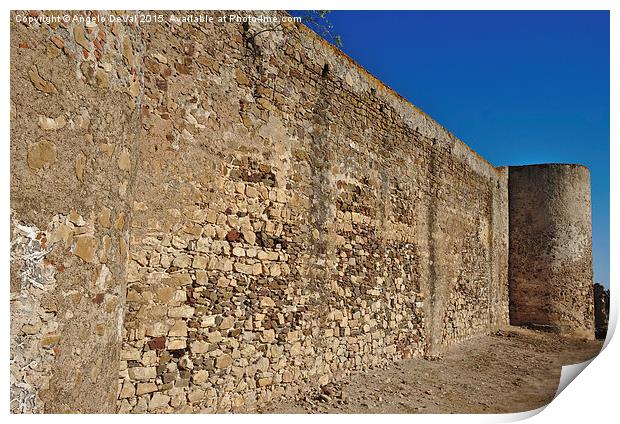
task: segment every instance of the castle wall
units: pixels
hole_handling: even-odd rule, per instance
[[[592,301],[587,298],[589,209],[559,209],[563,201],[589,203],[589,186],[581,168],[564,168],[543,175],[552,182],[550,191],[539,186],[543,172],[493,167],[458,139],[305,27],[289,24],[263,32],[261,24],[34,24],[30,25],[11,23],[11,327],[11,409],[16,412],[181,412],[248,411],[280,397],[343,378],[352,371],[384,366],[403,358],[438,354],[451,344],[492,332],[509,321],[509,280],[532,264],[520,250],[535,235],[518,217],[533,214],[547,232],[541,243],[557,256],[547,275],[580,275],[584,279],[544,296],[558,300],[553,322],[565,322],[573,303],[585,320]],[[569,225],[584,251],[575,264],[569,257],[580,249],[564,250],[565,235],[528,202],[532,197],[543,203],[552,221]],[[516,305],[528,305],[528,285],[512,285],[511,319]],[[525,233],[509,249],[509,217],[511,231]]]
[[[248,410],[283,395],[336,380],[355,370],[386,365],[401,358],[439,353],[445,346],[488,332],[507,321],[507,178],[430,119],[308,30],[290,26],[250,38],[260,26],[224,25],[153,25],[143,27],[145,95],[132,226],[119,410],[123,412]]]
[[[514,325],[528,325],[565,335],[594,338],[591,219],[590,177],[588,168],[578,165],[546,164],[514,167],[509,168],[510,248],[509,280],[510,290],[510,322]]]
[[[609,321],[610,299],[610,292],[608,288],[607,290],[601,285],[595,282],[593,289],[594,311],[595,335],[597,339],[606,339]]]
[[[139,112],[140,37],[138,29],[128,26],[53,24],[25,24],[16,22],[12,12],[11,33],[11,362],[11,412],[110,412],[115,411],[126,285],[125,281],[132,199],[132,184],[135,174]]]

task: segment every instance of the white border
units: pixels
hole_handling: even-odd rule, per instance
[[[611,217],[620,215],[617,197],[614,192],[619,180],[618,159],[620,136],[617,118],[619,94],[618,78],[620,74],[619,53],[620,2],[608,0],[539,0],[501,1],[477,0],[425,1],[413,0],[405,2],[392,0],[370,1],[366,0],[346,1],[284,1],[266,0],[258,2],[228,0],[202,1],[177,0],[173,1],[151,0],[118,1],[38,1],[24,0],[10,4],[21,9],[108,9],[197,9],[299,10],[344,9],[388,10],[582,10],[610,10],[611,36],[611,79],[610,83],[611,95],[611,140],[617,140],[610,145],[611,175]],[[532,421],[588,422],[608,420],[617,415],[617,385],[619,374],[618,360],[620,347],[608,337],[604,351],[546,408],[528,413],[500,415],[392,415],[384,417],[368,415],[324,415],[319,417],[307,415],[244,415],[203,417],[186,415],[178,418],[184,420],[226,420],[263,423],[297,421],[306,422],[317,419],[338,422],[351,420],[369,422],[377,419],[406,422],[508,422],[533,416]],[[9,4],[3,3],[5,13],[0,21],[1,33],[5,40],[2,52],[2,87],[5,94],[1,106],[4,119],[1,120],[4,152],[0,157],[3,183],[0,187],[2,191],[1,225],[0,260],[2,265],[4,286],[1,305],[3,309],[5,345],[2,354],[4,376],[2,388],[4,411],[8,416],[9,346],[7,340],[9,332],[9,232],[9,210],[8,201],[10,197],[9,102],[10,85],[9,76]],[[618,259],[620,243],[617,223],[612,219],[610,223],[610,274],[611,300],[610,337],[616,324],[618,315],[617,277],[618,269],[614,260]],[[134,422],[144,419],[155,421],[172,420],[173,416],[126,416],[90,416],[85,419],[103,422],[109,419]],[[43,420],[81,421],[85,418],[75,415],[52,416],[12,415],[9,419],[22,421]]]

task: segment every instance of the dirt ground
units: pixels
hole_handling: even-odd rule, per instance
[[[508,327],[493,335],[481,337],[456,345],[437,358],[403,360],[385,369],[354,373],[348,381],[338,384],[331,384],[313,392],[301,395],[295,400],[279,402],[262,409],[261,413],[495,413],[518,412],[539,408],[552,400],[559,384],[561,366],[585,361],[596,355],[602,347],[602,341],[573,340],[546,333],[514,327]]]

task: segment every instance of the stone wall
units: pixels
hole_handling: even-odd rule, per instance
[[[454,343],[494,331],[509,320],[509,169],[493,167],[454,136],[305,27],[288,23],[269,31],[261,24],[177,24],[167,23],[131,25],[117,23],[11,24],[11,174],[12,248],[11,265],[11,409],[16,412],[202,412],[251,410],[269,401],[343,378],[352,371],[384,366],[402,358],[435,355]]]
[[[130,26],[67,24],[21,24],[12,19],[11,28],[11,411],[16,412],[103,412],[115,409],[126,285],[125,281],[133,187],[140,120],[141,39],[139,30]]]
[[[488,332],[507,321],[507,178],[433,121],[381,84],[341,53],[304,28],[288,27],[251,38],[261,27],[231,24],[223,25],[157,25],[143,27],[145,92],[131,240],[125,332],[121,368],[120,412],[220,411],[249,409],[307,386],[321,385],[359,369],[384,365],[401,358],[441,352],[443,346]]]
[[[595,283],[593,288],[594,300],[594,311],[595,335],[597,339],[605,339],[607,335],[610,309],[610,290],[604,288],[601,284]]]
[[[528,325],[567,335],[594,338],[591,212],[590,181],[589,170],[580,165],[547,164],[513,167],[509,169],[510,249],[509,282],[510,286],[510,320],[512,325]]]

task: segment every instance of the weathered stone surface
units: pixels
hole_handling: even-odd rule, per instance
[[[163,394],[159,392],[155,392],[152,396],[149,402],[148,407],[149,412],[155,411],[159,409],[167,407],[171,399],[170,396]]]
[[[73,33],[76,44],[77,43],[82,47],[87,50],[91,49],[90,48],[90,44],[86,39],[84,31],[84,27],[81,25],[76,25],[73,29]]]
[[[12,352],[25,344],[34,346],[11,371],[15,376],[34,359],[43,365],[23,377],[34,389],[24,395],[40,392],[46,398],[28,411],[112,412],[116,403],[119,412],[186,412],[242,410],[345,377],[352,372],[387,365],[397,360],[439,352],[447,346],[493,330],[508,322],[508,170],[494,168],[440,126],[301,26],[287,27],[286,36],[268,31],[250,48],[239,34],[265,28],[261,23],[203,26],[127,25],[119,22],[51,27],[36,37],[26,25],[12,25],[12,49],[34,37],[54,52],[45,63],[27,48],[15,55],[19,64],[11,74],[16,109],[33,102],[34,120],[19,112],[12,128],[12,206],[20,222],[37,223],[35,231],[14,226],[22,251],[54,249],[54,262],[27,263],[38,283],[64,302],[45,304],[19,277],[10,283],[21,295],[12,310]],[[28,321],[22,310],[54,315],[50,325]],[[73,378],[72,369],[91,369],[97,377]],[[18,264],[12,262],[12,274],[22,275]],[[51,142],[31,137],[43,133]],[[59,215],[49,222],[48,211]]]
[[[131,39],[127,37],[125,37],[123,41],[122,47],[123,49],[123,56],[129,66],[133,66],[134,64],[133,45]]]
[[[219,327],[220,330],[227,330],[233,327],[235,320],[235,318],[231,316],[225,316],[227,317],[223,317]]]
[[[228,233],[226,235],[226,240],[230,242],[238,241],[241,236],[241,233],[240,233],[236,230],[235,229],[228,231]]]
[[[131,162],[129,154],[129,152],[125,149],[121,151],[118,162],[119,169],[126,171],[129,171],[131,168]]]
[[[75,255],[79,257],[86,262],[93,262],[97,248],[97,240],[94,236],[90,235],[80,235],[75,238]]]
[[[233,361],[230,355],[224,354],[216,359],[216,367],[221,369],[223,368],[227,368],[231,366]]]
[[[218,331],[212,331],[207,334],[207,338],[209,342],[213,343],[217,343],[221,341],[222,339],[222,334]]]
[[[196,341],[191,344],[191,349],[192,353],[197,354],[207,353],[209,350],[209,343],[208,343],[201,341]]]
[[[605,290],[601,284],[595,283],[594,286],[594,311],[595,327],[596,339],[605,339],[607,335],[610,307],[610,293],[609,289]]]
[[[108,73],[103,70],[99,69],[95,72],[95,78],[98,86],[103,89],[106,89],[110,87],[110,81]]]
[[[191,318],[194,314],[195,309],[194,308],[187,305],[182,305],[184,306],[175,307],[171,308],[168,313],[168,316],[172,318]]]
[[[60,339],[60,335],[58,334],[46,334],[41,340],[41,346],[45,348],[49,348],[52,347],[56,345]]]
[[[133,367],[128,370],[130,378],[134,380],[148,380],[156,378],[156,367]]]
[[[64,43],[60,37],[53,35],[50,39],[58,49],[63,49],[65,45]]]
[[[76,156],[75,163],[75,172],[76,178],[81,182],[85,181],[84,180],[84,175],[86,163],[86,159],[85,155],[81,152]]]
[[[262,297],[260,301],[260,305],[263,307],[275,307],[276,305],[274,301],[274,300],[269,297]]]
[[[160,337],[156,337],[147,342],[150,349],[164,349],[166,346],[166,338],[162,336]]]
[[[201,370],[199,371],[193,375],[192,380],[195,384],[202,384],[206,382],[208,380],[209,376],[209,372],[205,370]]]
[[[186,337],[188,332],[188,329],[186,321],[182,320],[177,320],[174,325],[170,328],[168,335],[172,337]]]
[[[29,71],[29,76],[32,83],[36,89],[49,94],[53,93],[57,93],[57,90],[54,84],[46,80],[40,76],[38,69],[34,64]]]
[[[568,336],[594,338],[594,324],[592,268],[592,241],[590,183],[589,169],[578,165],[545,164],[539,165],[509,167],[510,242],[510,320],[513,325],[529,325]]]
[[[122,388],[119,394],[119,399],[125,399],[133,397],[136,393],[136,389],[134,385],[128,382],[124,382],[122,386]]]
[[[53,131],[61,129],[65,127],[66,123],[66,119],[64,115],[61,115],[56,118],[41,116],[40,115],[38,119],[39,127],[44,130],[49,130]]]
[[[107,207],[103,207],[99,215],[99,223],[102,227],[106,228],[110,228],[111,210]]]
[[[12,360],[11,371],[11,411],[33,413],[109,413],[115,411],[118,395],[128,405],[136,405],[135,385],[120,357],[122,347],[122,324],[127,290],[125,257],[129,238],[129,227],[115,228],[101,225],[98,218],[102,208],[108,208],[108,220],[123,215],[128,223],[134,175],[113,165],[110,154],[126,149],[132,158],[136,150],[140,116],[135,104],[127,104],[128,96],[122,91],[142,72],[140,63],[129,72],[119,49],[122,40],[112,33],[110,23],[77,22],[11,25],[11,112],[11,213],[17,223],[40,228],[34,236],[43,253],[38,259],[45,268],[37,272],[34,262],[28,266],[39,281],[39,288],[21,283],[21,261],[12,262],[11,307],[12,326],[11,349]],[[34,333],[34,322],[21,334],[19,322],[26,317],[18,311],[27,309],[40,328]],[[121,33],[141,43],[138,28],[126,26]],[[45,333],[59,336],[57,343],[44,348],[40,342]],[[96,11],[72,11],[70,15],[86,19],[95,18]],[[41,12],[14,12],[14,14],[41,16]],[[28,363],[38,365],[24,372]],[[119,379],[128,381],[119,385]]]
[[[139,383],[137,384],[136,395],[140,396],[141,395],[148,393],[156,392],[157,390],[157,385],[149,382],[150,383]]]
[[[54,164],[57,159],[57,149],[55,144],[46,140],[42,140],[31,145],[28,150],[28,158],[27,158],[29,167],[33,169],[45,168]]]
[[[141,293],[153,293],[167,317],[187,322],[187,336],[170,331],[188,339],[188,355],[171,363],[196,370],[221,372],[221,381],[233,387],[249,387],[256,397],[263,390],[322,383],[334,372],[340,377],[356,369],[417,355],[473,336],[507,321],[507,280],[504,272],[508,240],[499,236],[507,227],[506,176],[474,155],[440,127],[372,81],[364,71],[317,45],[304,63],[330,64],[332,78],[322,79],[287,49],[269,67],[290,84],[285,94],[279,86],[267,85],[238,52],[240,47],[228,42],[210,57],[180,61],[170,57],[172,44],[182,52],[204,49],[211,39],[234,40],[233,28],[209,28],[204,36],[182,31],[174,37],[154,25],[147,30],[151,47],[146,59],[144,107],[154,112],[145,118],[143,147],[152,153],[144,166],[189,171],[162,196],[161,189],[171,183],[161,173],[139,175],[135,201],[147,206],[133,222],[140,230],[132,249],[142,249],[158,259],[141,263],[134,276],[163,272],[171,278],[180,271],[188,276],[183,303],[195,309],[183,309],[155,279],[137,279]],[[225,87],[216,84],[198,87],[183,79],[187,75],[209,81],[232,58],[239,58],[234,67],[228,68]],[[454,288],[435,282],[439,297],[432,297],[430,281],[453,281],[449,269],[470,283]],[[181,378],[188,394],[207,377],[202,373]],[[126,328],[139,327],[142,313],[138,308],[127,314]],[[172,94],[178,120],[156,101]],[[329,373],[299,362],[306,354],[319,359]],[[235,127],[225,135],[211,128],[214,117]],[[300,31],[287,40],[294,44],[314,39],[312,34]],[[195,103],[181,93],[194,91],[213,104]],[[289,118],[291,112],[312,110],[313,120]],[[498,312],[489,317],[489,305],[478,300],[489,299],[490,289]],[[366,158],[378,153],[377,171],[366,166]],[[361,86],[351,86],[339,76],[352,73]],[[373,140],[384,140],[389,133],[390,150],[379,148]],[[344,144],[332,137],[336,128],[346,135]],[[244,99],[247,89],[259,97],[251,104]],[[324,108],[317,112],[309,98],[319,99]],[[230,105],[231,92],[242,98],[240,104]],[[429,228],[428,216],[436,216],[437,228]],[[347,86],[347,99],[337,93],[343,83]],[[435,257],[428,258],[429,243],[433,243]],[[179,43],[179,37],[189,37],[191,45]],[[126,341],[139,347],[140,336]],[[245,128],[257,133],[256,139],[244,132]],[[262,374],[252,375],[255,365]],[[452,207],[458,197],[459,211]],[[155,152],[153,143],[163,143]],[[444,185],[459,189],[445,191]],[[243,128],[236,128],[240,116]]]
[[[185,349],[186,347],[186,341],[183,339],[168,339],[167,342],[167,349],[172,350],[176,350]]]

